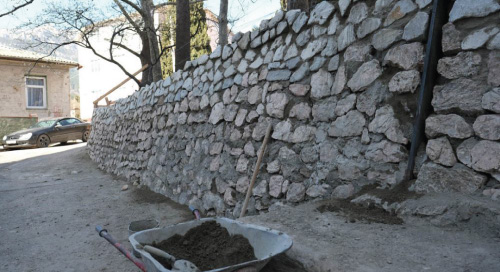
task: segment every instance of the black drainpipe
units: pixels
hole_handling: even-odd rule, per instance
[[[415,164],[415,160],[418,149],[425,136],[425,120],[432,111],[431,105],[433,89],[437,75],[437,64],[442,55],[442,47],[441,43],[442,35],[442,27],[448,20],[448,12],[449,0],[434,0],[433,3],[431,18],[429,29],[424,62],[424,68],[421,80],[421,85],[419,93],[415,121],[413,129],[413,133],[411,139],[411,146],[409,158],[404,180],[409,180],[413,178],[413,171]]]

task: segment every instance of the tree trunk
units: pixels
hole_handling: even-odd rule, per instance
[[[183,69],[186,62],[190,60],[190,17],[189,0],[177,0],[176,23],[176,36],[175,59],[175,70],[179,70]]]
[[[141,6],[144,13],[144,20],[147,43],[149,44],[150,58],[150,64],[152,72],[152,77],[153,83],[162,79],[162,74],[160,58],[160,51],[154,24],[154,5],[152,0],[141,0]]]
[[[220,6],[218,22],[219,28],[219,45],[223,46],[227,44],[228,42],[228,25],[227,27],[228,22],[227,18],[228,6],[228,0],[221,0],[220,2]]]
[[[142,49],[140,55],[141,66],[145,66],[143,65],[148,64],[150,65],[151,60],[150,53],[150,49],[149,42],[147,36],[143,31],[142,33],[138,33],[138,34],[141,38],[142,45]],[[142,72],[141,82],[140,87],[142,87],[154,82],[153,77],[152,69],[153,68],[149,67],[147,69]]]
[[[308,12],[309,10],[309,0],[288,0],[287,6],[287,10],[297,9]]]

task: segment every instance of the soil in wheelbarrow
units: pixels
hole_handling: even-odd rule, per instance
[[[209,221],[189,230],[184,236],[179,235],[175,235],[166,240],[153,244],[153,246],[159,248],[172,255],[178,260],[187,260],[195,264],[200,270],[204,271],[238,264],[256,259],[253,248],[250,244],[248,240],[241,235],[230,235],[226,229],[214,221]],[[156,259],[167,268],[171,266],[163,260]]]

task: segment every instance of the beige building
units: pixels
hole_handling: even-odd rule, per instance
[[[69,69],[78,67],[78,63],[72,61],[54,57],[47,57],[42,60],[37,62],[44,55],[28,51],[5,47],[0,46],[0,118],[9,117],[61,117],[70,116],[71,112],[70,99],[70,80]]]

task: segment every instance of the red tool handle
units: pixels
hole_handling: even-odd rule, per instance
[[[100,234],[98,235],[104,238],[111,244],[116,248],[131,261],[138,267],[143,271],[146,272],[146,268],[143,262],[134,257],[132,254],[109,234],[108,231],[101,226],[97,225],[95,229]]]

